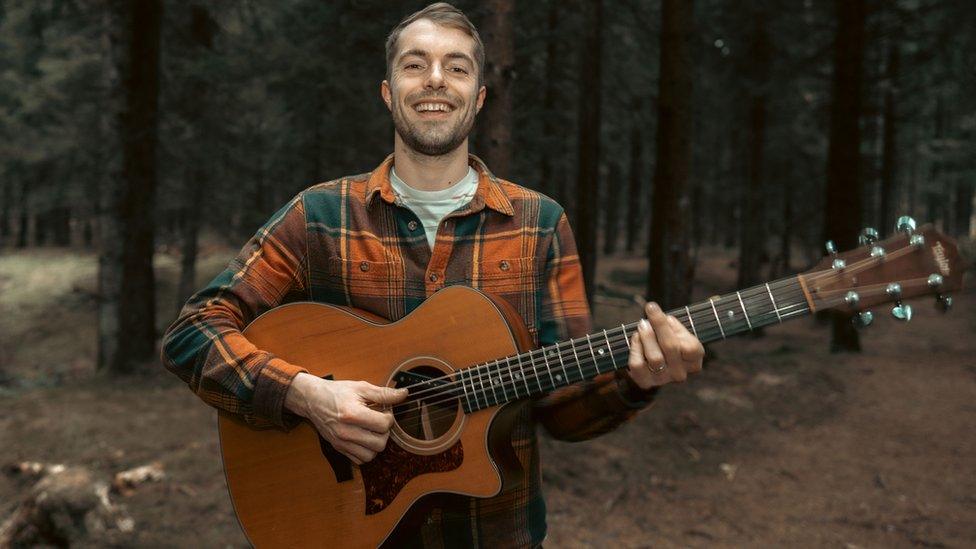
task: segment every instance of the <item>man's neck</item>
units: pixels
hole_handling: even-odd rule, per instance
[[[413,188],[424,191],[434,191],[446,189],[461,180],[468,172],[468,144],[467,139],[452,152],[439,156],[426,156],[410,149],[396,135],[394,154],[394,168],[398,177],[405,183]]]

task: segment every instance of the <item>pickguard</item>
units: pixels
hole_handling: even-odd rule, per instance
[[[409,481],[421,474],[452,471],[460,467],[463,461],[463,451],[460,439],[444,452],[434,455],[419,455],[408,452],[391,440],[386,449],[369,462],[360,466],[365,493],[365,511],[367,516],[380,512],[390,504]]]

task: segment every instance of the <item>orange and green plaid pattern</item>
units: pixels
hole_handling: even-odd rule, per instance
[[[163,338],[162,361],[208,404],[240,416],[254,426],[288,428],[301,420],[282,407],[292,378],[304,370],[256,348],[240,333],[247,324],[267,310],[292,301],[314,301],[358,308],[391,320],[403,318],[436,291],[450,285],[467,285],[506,299],[520,313],[537,346],[588,333],[591,325],[574,238],[561,206],[545,196],[496,177],[473,155],[469,161],[478,174],[478,190],[471,202],[448,215],[439,226],[433,251],[415,214],[398,204],[389,182],[392,154],[373,172],[316,185],[300,193],[265,224],[220,275],[190,299]],[[413,528],[401,530],[403,544],[423,546],[534,546],[545,537],[545,512],[535,425],[540,422],[551,435],[562,440],[584,440],[613,429],[649,402],[650,396],[637,390],[628,378],[607,374],[590,382],[558,390],[525,407],[512,432],[512,447],[528,473],[525,482],[488,499],[448,496],[412,514]]]

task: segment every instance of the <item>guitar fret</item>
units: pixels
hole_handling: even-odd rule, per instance
[[[521,360],[521,354],[516,355],[518,363],[520,374],[526,389],[526,396],[531,395],[532,392],[529,386],[527,377],[525,371],[524,367]],[[534,373],[534,367],[533,370]]]
[[[569,383],[570,379],[566,366],[563,360],[561,351],[559,348],[559,342],[556,345],[556,353],[563,370],[562,376],[564,376],[565,380],[559,379],[562,377],[557,373],[557,378],[560,382]]]
[[[770,299],[773,306],[773,310],[775,313],[779,323],[782,323],[782,318],[780,315],[779,309],[776,303],[768,283],[765,283],[765,286]]]
[[[488,384],[495,402],[493,403],[497,406],[500,402],[497,395],[492,377],[493,372],[490,366],[486,364],[487,368],[486,367],[486,372],[488,380]],[[497,364],[497,360],[495,363]]]
[[[595,367],[598,374],[602,372],[591,342],[590,341],[590,336],[588,333],[586,336],[587,345],[589,349],[594,362]]]
[[[473,410],[471,404],[471,400],[467,388],[465,384],[464,375],[467,370],[462,370],[458,372],[458,378],[460,382],[465,398],[467,405],[469,411]]]
[[[520,398],[518,392],[518,385],[515,379],[512,368],[511,362],[509,357],[506,357],[505,360],[508,367],[509,380],[510,380],[512,384],[512,388],[515,395],[515,399]],[[505,390],[506,383],[503,383],[503,393]]]
[[[742,308],[749,330],[754,329],[750,320],[744,304],[741,295],[739,291],[736,291],[736,295],[738,299],[741,308]]]
[[[586,378],[582,368],[582,365],[577,353],[575,339],[571,339],[570,342],[571,347],[574,357],[577,366],[580,373],[580,381]]]
[[[713,299],[709,299],[709,304],[710,304],[717,322],[719,329],[723,339],[727,338],[726,337],[721,321],[716,309]]]
[[[690,325],[690,327],[692,331],[696,338],[698,338],[698,334],[696,329],[695,326],[691,312],[688,306],[685,306],[686,315],[687,315]]]
[[[615,370],[619,368],[616,362],[614,355],[606,329],[604,329],[603,332],[607,345],[607,351],[610,356],[614,366]]]
[[[627,344],[628,350],[630,350],[631,349],[630,336],[628,335],[624,324],[621,324],[621,328],[624,338],[624,339]]]
[[[551,384],[551,388],[550,390],[555,388],[556,384],[549,364],[546,349],[542,349],[542,353],[547,372],[550,378]]]

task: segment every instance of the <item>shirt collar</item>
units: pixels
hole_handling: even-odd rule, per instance
[[[514,216],[514,210],[509,198],[497,177],[489,171],[483,161],[474,155],[469,154],[468,163],[475,171],[478,177],[478,187],[475,195],[468,206],[468,213],[475,213],[486,207],[509,216]],[[365,201],[367,208],[371,206],[377,193],[386,202],[392,204],[397,200],[390,182],[390,173],[394,160],[394,155],[390,154],[370,175],[365,185]]]

